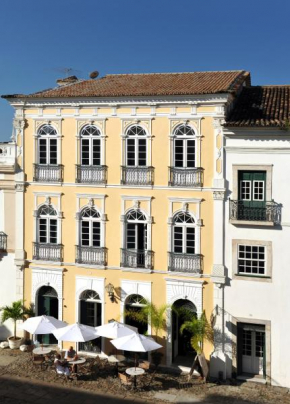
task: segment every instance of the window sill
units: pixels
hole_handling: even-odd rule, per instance
[[[229,222],[234,225],[239,225],[256,226],[262,226],[269,227],[269,226],[273,227],[275,224],[274,222],[266,221],[254,221],[242,220],[230,219]]]
[[[233,275],[233,279],[236,280],[244,280],[253,281],[268,282],[272,282],[272,280],[271,276],[263,275],[259,275],[241,274],[237,274],[237,273]]]

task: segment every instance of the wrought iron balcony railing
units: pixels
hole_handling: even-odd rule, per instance
[[[230,220],[239,221],[247,221],[252,222],[250,221],[263,222],[269,222],[275,224],[281,224],[281,205],[273,201],[265,202],[263,206],[259,207],[251,206],[245,206],[244,201],[236,200],[230,200],[229,209],[229,216]]]
[[[169,186],[188,187],[201,187],[203,184],[203,168],[185,168],[169,167]]]
[[[96,247],[80,246],[76,246],[76,258],[75,262],[80,264],[93,265],[98,265],[105,266],[107,263],[107,249],[102,247]]]
[[[91,166],[76,165],[76,182],[79,183],[100,184],[106,184],[107,180],[107,166],[95,166],[91,165]]]
[[[168,255],[169,256],[168,269],[169,271],[178,272],[194,273],[197,274],[201,273],[202,269],[202,255],[198,254],[186,254],[169,252]]]
[[[33,259],[36,260],[50,261],[61,262],[63,259],[63,245],[59,244],[37,243],[33,243]]]
[[[151,269],[153,268],[153,264],[154,252],[149,250],[145,250],[125,249],[121,249],[121,262],[120,267],[139,268]]]
[[[121,184],[128,185],[153,185],[154,180],[153,182],[154,167],[144,166],[128,167],[130,166],[121,166]]]
[[[48,165],[34,164],[34,174],[33,181],[42,182],[62,182],[63,180],[63,165],[57,164],[59,165]]]
[[[7,236],[3,231],[1,232],[0,233],[0,251],[6,251],[7,249]]]

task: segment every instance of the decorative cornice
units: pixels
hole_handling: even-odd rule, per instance
[[[219,191],[214,191],[213,194],[213,199],[216,200],[224,200],[225,198],[225,191],[223,190]]]
[[[229,94],[225,93],[219,94],[207,94],[203,95],[181,96],[145,97],[140,97],[100,98],[95,97],[93,98],[81,98],[77,100],[70,98],[50,98],[52,99],[44,98],[34,99],[30,98],[22,99],[12,98],[7,100],[12,106],[17,107],[26,106],[24,107],[55,106],[70,106],[75,108],[82,106],[105,106],[112,107],[112,103],[120,105],[148,105],[151,103],[162,104],[172,104],[176,103],[179,104],[190,103],[194,104],[213,103],[226,103],[228,100]]]

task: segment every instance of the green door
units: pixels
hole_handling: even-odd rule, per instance
[[[53,288],[44,286],[39,290],[38,297],[38,315],[44,315],[51,316],[58,319],[58,299],[56,291]],[[38,335],[37,338],[38,341],[44,344],[57,344],[57,341],[53,334],[46,334],[42,335]]]
[[[80,300],[80,323],[88,326],[95,327],[102,325],[102,304],[97,302],[91,302],[84,300]],[[96,339],[83,343],[79,343],[78,348],[79,350],[84,351],[97,353],[101,353],[101,344],[102,338],[96,338]]]
[[[238,198],[239,202],[238,209],[238,219],[241,220],[266,221],[266,172],[262,171],[239,171],[238,184]]]

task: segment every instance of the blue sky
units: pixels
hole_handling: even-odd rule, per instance
[[[87,78],[90,71],[98,70],[101,76],[110,73],[171,72],[209,70],[247,69],[251,71],[253,84],[290,84],[290,49],[289,45],[290,31],[290,0],[284,0],[94,0],[0,0],[0,94],[28,93],[55,86],[56,79],[64,76],[63,68],[72,68],[79,71],[75,74],[82,78]],[[10,140],[13,111],[5,100],[0,100],[0,141]]]

